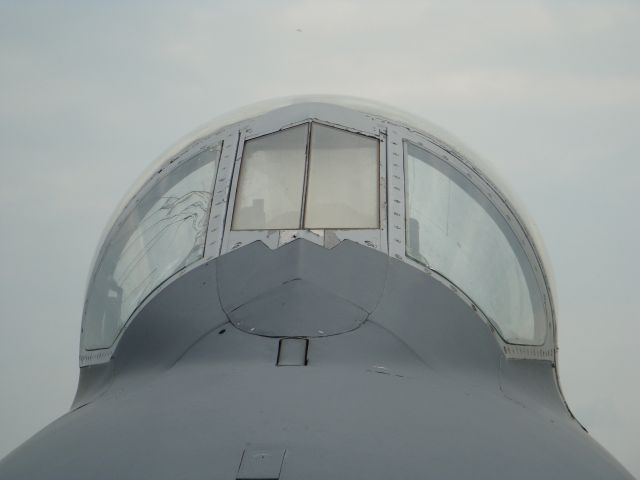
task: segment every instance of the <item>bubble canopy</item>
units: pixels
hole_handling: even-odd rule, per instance
[[[274,249],[300,236],[329,248],[345,239],[379,250],[441,279],[471,305],[495,332],[509,357],[550,359],[555,353],[555,329],[551,281],[534,227],[490,168],[457,142],[423,121],[384,106],[349,98],[307,97],[282,99],[244,109],[198,131],[165,154],[133,188],[114,215],[97,253],[86,296],[81,341],[81,362],[92,363],[114,349],[118,339],[143,303],[167,285],[178,273],[257,240]]]

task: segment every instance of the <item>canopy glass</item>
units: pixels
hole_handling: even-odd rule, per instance
[[[507,344],[548,347],[552,315],[544,273],[535,248],[517,215],[508,214],[511,205],[484,179],[453,153],[443,154],[443,144],[408,127],[340,107],[318,104],[323,115],[345,115],[342,122],[309,115],[308,107],[300,107],[301,119],[276,116],[277,122],[264,121],[258,132],[247,135],[258,120],[251,119],[226,127],[224,136],[199,137],[170,158],[130,199],[112,225],[100,249],[88,289],[83,322],[82,347],[85,352],[110,348],[140,304],[176,273],[193,264],[224,254],[231,249],[260,239],[274,249],[298,235],[330,248],[337,241],[349,238],[420,268],[428,268],[457,288],[470,304],[480,310]],[[208,231],[217,232],[217,239],[206,239]],[[216,200],[211,212],[214,183]]]
[[[116,226],[107,243],[100,262],[96,269],[87,300],[85,320],[83,327],[83,346],[87,349],[97,349],[109,347],[136,308],[161,283],[186,266],[203,257],[207,225],[211,203],[211,194],[220,151],[219,145],[207,149],[176,167],[149,189],[120,224]]]

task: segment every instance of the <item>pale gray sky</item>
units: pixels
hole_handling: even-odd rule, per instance
[[[363,96],[395,105],[438,123],[495,164],[538,222],[555,269],[558,288],[561,382],[571,408],[595,437],[640,479],[640,383],[636,357],[640,344],[640,308],[637,303],[640,172],[640,2],[631,1],[348,1],[94,2],[0,2],[0,264],[0,458],[68,409],[75,390],[81,309],[90,262],[107,217],[142,170],[176,140],[220,113],[264,98],[305,93],[330,93]]]

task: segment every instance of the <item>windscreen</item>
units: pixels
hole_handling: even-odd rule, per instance
[[[497,328],[503,338],[510,343],[539,345],[544,342],[545,329],[543,301],[531,267],[522,248],[507,222],[489,199],[461,173],[427,150],[405,143],[406,240],[407,256],[435,270],[461,289],[483,312]]]
[[[231,230],[358,229],[379,229],[379,139],[316,123],[297,126],[249,140],[245,143],[239,176]]]
[[[377,139],[318,124],[312,124],[310,156],[304,228],[313,229],[325,228],[340,229],[354,229],[379,228],[379,184],[378,180],[379,170],[379,143]]]
[[[137,306],[161,283],[175,273],[203,256],[213,185],[221,148],[217,146],[207,149],[178,166],[154,184],[139,200],[123,221],[114,227],[95,273],[88,295],[83,328],[83,347],[89,350],[103,348],[110,346]]]
[[[293,229],[297,229],[300,225],[305,169],[308,126],[305,124],[279,132],[252,139],[245,143],[232,224],[233,230]]]

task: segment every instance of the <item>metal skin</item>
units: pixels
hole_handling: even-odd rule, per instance
[[[477,168],[465,151],[405,122],[348,99],[338,104],[319,98],[280,101],[274,110],[264,106],[207,129],[169,151],[133,191],[111,223],[96,259],[110,244],[110,236],[149,187],[200,149],[223,144],[214,190],[203,257],[166,280],[138,306],[112,345],[96,351],[81,347],[79,385],[71,410],[0,461],[0,480],[179,480],[224,480],[431,479],[446,480],[630,479],[634,478],[588,434],[569,411],[558,385],[551,279],[529,226],[483,168]],[[547,291],[548,331],[544,346],[507,344],[477,306],[452,283],[406,256],[403,142],[426,145],[474,181],[510,221]],[[232,231],[230,225],[244,140],[308,121],[327,122],[380,140],[380,229],[361,230]]]
[[[488,326],[460,297],[434,278],[376,250],[345,240],[330,250],[300,238],[273,251],[256,241],[189,271],[170,284],[143,307],[124,334],[110,363],[82,368],[78,391],[71,410],[0,462],[0,479],[265,479],[474,479],[632,479],[629,473],[583,430],[566,408],[557,386],[552,362],[506,359]],[[276,366],[280,336],[309,338],[306,366]]]

